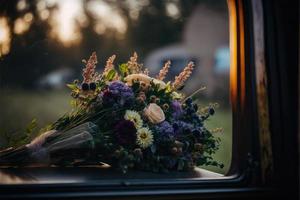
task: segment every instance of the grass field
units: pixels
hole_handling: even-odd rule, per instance
[[[224,168],[222,169],[215,167],[208,166],[203,168],[220,173],[224,174],[228,171],[231,163],[232,147],[232,114],[230,109],[225,110],[220,108],[221,109],[217,109],[215,114],[206,124],[208,128],[212,129],[218,127],[222,128],[223,129],[223,133],[218,133],[217,137],[220,137],[221,141],[219,150],[216,153],[213,157],[217,161],[224,164]]]
[[[60,116],[69,111],[71,107],[69,103],[70,96],[68,91],[60,90],[62,91],[43,92],[15,90],[1,90],[0,105],[0,148],[7,146],[9,140],[7,136],[11,138],[17,138],[21,135],[13,134],[17,131],[22,131],[32,119],[36,118],[40,128],[56,120]],[[219,108],[216,113],[206,124],[209,129],[220,127],[225,131],[221,134],[216,135],[221,138],[221,143],[220,148],[214,156],[215,160],[223,163],[225,167],[222,169],[215,167],[202,167],[220,173],[226,173],[230,166],[231,158],[232,132],[232,123],[231,110]]]
[[[71,107],[69,103],[70,96],[68,91],[39,92],[33,91],[23,91],[1,90],[0,107],[1,112],[0,121],[0,147],[7,145],[8,141],[6,134],[11,135],[17,132],[22,132],[31,121],[36,117],[39,129],[50,123],[54,121],[60,116],[67,112]],[[18,137],[18,134],[13,136]]]

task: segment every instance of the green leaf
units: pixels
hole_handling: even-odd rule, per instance
[[[172,91],[171,82],[169,82],[171,81],[167,82],[166,87],[165,89],[166,93],[171,93]]]
[[[72,90],[77,90],[78,88],[78,86],[74,83],[70,84],[67,84],[67,88],[68,87]]]
[[[117,72],[113,69],[112,69],[107,73],[106,78],[106,80],[110,81],[115,77],[116,73]]]
[[[37,126],[37,121],[38,120],[34,119],[27,125],[26,129],[26,133],[28,134],[31,134],[33,131]]]
[[[128,73],[128,67],[126,63],[122,63],[124,64],[119,65],[119,69],[121,73],[122,76],[125,76],[126,73]]]
[[[77,101],[72,99],[70,102],[70,105],[75,108],[76,106],[77,108]]]
[[[43,133],[51,130],[52,129],[52,125],[50,124],[47,125],[39,130],[38,134],[42,134]]]

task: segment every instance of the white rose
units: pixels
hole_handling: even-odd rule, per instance
[[[160,88],[160,89],[164,89],[166,86],[166,85],[163,81],[156,79],[150,77],[144,74],[133,74],[126,76],[124,79],[127,85],[131,86],[133,82],[133,81],[137,81],[137,80],[146,84],[147,86],[150,85],[150,82],[153,81],[153,83],[158,84]]]
[[[131,86],[133,82],[138,80],[139,81],[145,83],[147,85],[149,85],[151,81],[151,77],[148,76],[144,74],[133,74],[126,76],[124,79],[127,84],[127,85]]]
[[[154,103],[150,103],[144,110],[144,114],[148,119],[151,123],[156,124],[157,124],[165,120],[165,115],[162,109],[158,105]]]

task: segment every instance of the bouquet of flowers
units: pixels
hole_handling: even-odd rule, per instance
[[[60,118],[48,127],[48,130],[38,136],[28,144],[17,148],[9,148],[0,152],[0,164],[12,164],[17,165],[38,164],[72,166],[106,163],[113,167],[125,173],[130,169],[137,169],[156,172],[179,171],[191,170],[196,166],[206,165],[223,166],[212,159],[212,155],[218,148],[220,140],[214,136],[214,132],[207,129],[204,123],[215,111],[215,105],[210,105],[201,109],[192,98],[197,91],[190,96],[186,96],[180,91],[191,74],[194,67],[193,62],[188,63],[182,72],[177,76],[173,82],[164,82],[165,78],[171,65],[170,60],[166,63],[155,78],[148,76],[149,71],[137,62],[138,56],[134,54],[127,63],[120,64],[116,69],[113,63],[116,58],[115,54],[109,58],[102,74],[96,72],[97,57],[94,51],[87,61],[83,60],[85,66],[82,73],[83,79],[81,83],[77,80],[67,86],[71,89],[73,110]]]

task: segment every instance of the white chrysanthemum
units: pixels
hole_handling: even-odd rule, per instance
[[[135,111],[129,110],[127,110],[124,117],[127,121],[128,120],[132,121],[137,129],[141,128],[143,126],[143,122],[141,117],[139,113]]]
[[[151,130],[148,129],[150,128],[140,128],[139,130],[138,128],[137,135],[137,143],[140,147],[145,149],[146,148],[150,146],[151,144],[152,146],[153,140],[153,135]]]

